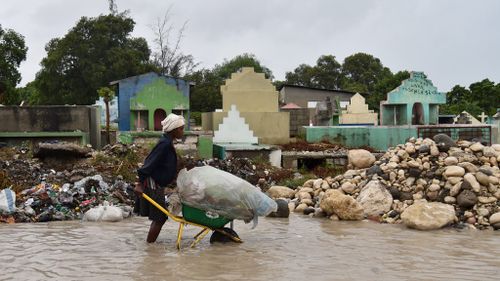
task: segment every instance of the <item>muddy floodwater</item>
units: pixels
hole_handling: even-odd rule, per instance
[[[306,217],[293,215],[288,219],[261,218],[256,229],[251,230],[249,225],[236,222],[235,229],[243,240],[243,244],[210,245],[208,236],[195,248],[188,247],[192,237],[200,228],[188,227],[184,233],[183,248],[180,252],[175,249],[175,238],[178,224],[169,220],[157,243],[149,245],[145,241],[148,224],[147,219],[137,217],[117,223],[93,223],[76,221],[27,224],[0,225],[0,280],[308,280],[500,280],[500,231],[479,231],[448,229],[426,232],[410,230],[400,225],[386,225],[370,222],[334,222],[324,219],[313,219]]]

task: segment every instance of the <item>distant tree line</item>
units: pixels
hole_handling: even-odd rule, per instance
[[[41,67],[34,81],[27,83],[25,87],[16,87],[21,78],[18,68],[21,62],[26,59],[27,48],[23,36],[13,30],[0,28],[0,104],[18,104],[23,101],[28,104],[94,104],[99,97],[98,90],[108,85],[112,81],[150,71],[181,78],[194,82],[191,92],[191,110],[197,112],[208,112],[222,107],[220,87],[231,74],[246,66],[254,67],[256,71],[264,73],[266,78],[273,79],[273,73],[252,54],[244,53],[231,59],[226,59],[213,67],[197,69],[199,65],[193,56],[182,52],[181,43],[186,21],[172,39],[174,27],[170,19],[170,9],[150,27],[155,37],[152,50],[144,38],[131,36],[135,23],[127,11],[119,13],[114,2],[110,0],[110,10],[108,14],[91,17],[82,17],[63,37],[50,40],[45,47],[47,54],[40,63]],[[323,55],[318,58],[315,65],[301,64],[292,71],[286,72],[285,81],[273,81],[274,85],[290,84],[317,88],[346,90],[365,94],[369,107],[378,111],[380,102],[385,99],[388,92],[400,85],[403,80],[409,78],[409,72],[403,71],[393,72],[374,56],[366,53],[356,53],[347,57],[340,64],[334,55]],[[482,112],[492,116],[500,105],[500,84],[486,79],[464,87],[456,84],[447,94],[447,104],[440,107],[441,114],[457,114],[465,110],[476,116]]]

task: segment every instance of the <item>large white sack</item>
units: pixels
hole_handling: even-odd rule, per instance
[[[239,219],[247,221],[254,220],[254,224],[256,224],[258,216],[265,216],[277,210],[277,205],[275,201],[270,198],[256,187],[244,180],[224,171],[215,168],[210,166],[203,166],[194,168],[188,171],[184,169],[180,171],[177,180],[181,202],[190,206],[207,211],[214,212],[221,216],[231,219]]]
[[[101,218],[104,212],[104,207],[102,206],[98,206],[90,209],[84,213],[83,220],[88,221],[99,221]]]
[[[123,214],[123,210],[119,207],[114,206],[110,205],[108,201],[104,201],[103,204],[92,208],[85,212],[83,219],[86,221],[96,221],[115,222],[123,220],[124,215]]]
[[[106,200],[103,204],[104,204],[104,210],[103,214],[101,218],[101,221],[110,222],[117,222],[123,220],[123,212],[121,208],[114,206],[110,205]]]

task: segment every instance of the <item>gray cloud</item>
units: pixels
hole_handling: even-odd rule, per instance
[[[210,67],[234,56],[246,52],[253,53],[274,72],[276,79],[284,79],[285,71],[291,71],[301,63],[313,64],[321,54],[334,54],[340,62],[347,56],[357,52],[367,52],[377,57],[394,72],[400,70],[414,70],[425,71],[440,91],[447,91],[456,84],[467,86],[471,83],[486,78],[500,83],[500,38],[498,34],[500,1],[463,1],[443,0],[399,1],[395,0],[373,1],[336,1],[318,0],[300,1],[270,0],[240,1],[220,0],[152,1],[117,0],[119,10],[129,10],[136,23],[134,35],[144,37],[151,41],[152,33],[148,27],[173,4],[173,22],[179,27],[185,20],[189,21],[182,47],[183,51],[190,53],[205,67]],[[39,63],[45,55],[44,46],[51,38],[63,36],[82,16],[96,16],[107,11],[107,0],[74,1],[52,0],[39,1],[35,0],[15,1],[3,0],[0,10],[0,23],[5,28],[12,28],[25,36],[29,48],[28,59],[21,66],[24,84],[32,80],[39,69]]]

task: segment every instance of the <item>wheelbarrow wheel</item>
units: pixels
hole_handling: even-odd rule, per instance
[[[226,235],[217,231],[214,231],[211,236],[210,239],[210,244],[218,242],[220,243],[235,242],[235,241]],[[222,230],[230,235],[239,239],[239,236],[233,229],[225,227],[220,229]]]

